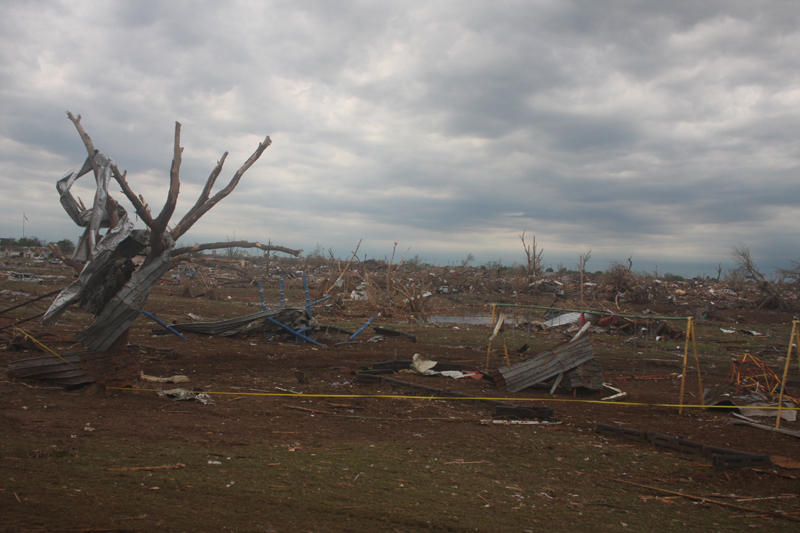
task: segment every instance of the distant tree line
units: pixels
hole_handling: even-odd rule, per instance
[[[46,239],[42,239],[35,236],[30,237],[24,237],[19,239],[13,238],[3,238],[0,242],[1,245],[6,246],[35,247],[43,247],[48,244]],[[64,253],[70,253],[75,249],[75,245],[70,239],[63,239],[55,243]]]

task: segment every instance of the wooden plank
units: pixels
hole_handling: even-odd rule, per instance
[[[800,438],[800,431],[791,430],[782,428],[778,428],[762,424],[751,420],[735,413],[730,413],[737,418],[732,418],[728,421],[735,425],[745,425],[756,428],[779,433],[795,437]]]

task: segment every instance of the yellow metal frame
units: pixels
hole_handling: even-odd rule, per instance
[[[699,391],[700,404],[704,407],[704,400],[703,389],[699,359],[697,353],[695,337],[695,331],[693,317],[687,317],[686,341],[683,362],[683,367],[681,379],[680,401],[679,414],[683,413],[684,400],[685,382],[689,350],[689,340],[691,339],[694,358],[696,363]]]
[[[783,404],[783,398],[791,360],[792,358],[793,348],[794,344],[797,344],[798,368],[800,371],[800,328],[798,328],[800,321],[794,320],[791,334],[790,336],[788,349],[784,371],[781,381],[781,388],[778,403],[776,422],[776,428],[780,428],[781,412]]]

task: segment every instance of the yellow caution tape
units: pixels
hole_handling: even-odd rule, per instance
[[[27,332],[15,326],[13,329],[20,332],[33,342],[41,347],[48,352],[54,355],[63,361],[77,370],[81,370],[63,357],[36,339],[31,335]]]
[[[315,394],[299,393],[295,394],[285,393],[241,392],[209,391],[198,391],[196,392],[213,395],[250,396],[310,398],[372,398],[395,399],[432,400],[467,400],[521,402],[532,402],[536,401],[547,402],[566,402],[611,405],[621,405],[638,406],[713,409],[732,409],[732,407],[719,405],[709,406],[685,404],[684,405],[676,404],[636,402],[612,402],[600,400],[587,400],[556,398],[515,398],[493,397],[469,397],[435,396],[388,395],[380,394]],[[139,389],[116,387],[109,387],[110,390],[153,392],[164,392],[170,389]],[[758,406],[757,409],[778,409],[778,406]],[[800,410],[800,407],[785,407],[781,410]]]

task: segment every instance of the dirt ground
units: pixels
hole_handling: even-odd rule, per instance
[[[674,436],[709,445],[800,461],[800,439],[744,426],[729,425],[727,412],[690,407],[678,414],[680,357],[655,355],[647,362],[647,376],[670,376],[657,379],[629,379],[633,373],[642,376],[644,362],[611,355],[617,339],[593,338],[603,366],[604,379],[629,394],[618,404],[601,402],[598,392],[529,390],[509,395],[484,379],[453,379],[401,373],[390,376],[407,382],[464,393],[475,399],[431,399],[428,394],[395,385],[356,382],[355,372],[382,361],[410,359],[416,352],[436,361],[459,363],[483,370],[486,360],[486,343],[467,347],[450,325],[433,330],[433,334],[453,336],[453,345],[389,337],[383,342],[333,345],[348,339],[344,336],[317,337],[327,348],[261,337],[224,338],[190,335],[187,341],[171,335],[151,335],[151,324],[141,324],[133,333],[130,342],[145,347],[174,348],[174,354],[151,351],[140,354],[140,372],[153,376],[185,375],[191,381],[178,385],[138,382],[133,389],[104,389],[94,386],[70,391],[41,382],[4,379],[0,384],[0,432],[5,435],[4,455],[10,454],[9,436],[31,443],[29,453],[46,453],[46,446],[67,445],[73,440],[102,438],[106,442],[131,443],[141,446],[169,442],[196,443],[228,450],[267,442],[285,448],[323,448],[342,441],[354,446],[417,446],[423,439],[427,445],[445,449],[466,443],[490,457],[500,428],[480,424],[491,417],[492,407],[479,398],[503,399],[516,404],[553,408],[559,424],[550,431],[588,435],[594,445],[624,446],[677,457],[678,462],[697,465],[694,482],[709,482],[718,493],[756,492],[763,497],[800,493],[800,471],[770,466],[756,470],[712,471],[709,459],[593,434],[599,422]],[[66,352],[79,321],[48,328],[33,323],[26,328],[33,336],[48,334],[54,351]],[[177,401],[158,396],[157,389],[184,388],[210,393],[213,405]],[[192,310],[191,300],[171,304],[166,296],[151,305],[160,314],[182,315]],[[730,364],[716,360],[703,365],[705,383],[723,383]],[[737,318],[763,324],[791,324],[791,312],[744,317],[737,311]],[[0,366],[40,353],[0,351]],[[698,392],[694,374],[686,382],[686,403],[696,404]],[[355,324],[369,316],[368,310],[354,310],[343,318]],[[659,483],[680,484],[685,474],[659,474]],[[430,338],[431,329],[411,324],[402,330]],[[5,488],[0,496],[8,507],[20,495]],[[494,344],[492,366],[503,365],[502,347]],[[15,460],[8,455],[4,460],[7,477]],[[799,430],[800,422],[784,422],[781,427]],[[656,312],[673,313],[675,309],[660,309]],[[394,325],[379,319],[375,325]],[[524,358],[514,352],[512,362]],[[799,510],[796,496],[792,512]],[[364,332],[362,342],[373,335]]]
[[[409,361],[416,352],[437,361],[484,367],[486,354],[472,349],[436,346],[389,338],[386,342],[355,344],[319,348],[287,342],[264,342],[254,339],[192,337],[188,342],[171,336],[141,339],[143,344],[175,348],[174,358],[143,355],[139,367],[144,374],[165,377],[185,374],[191,381],[180,385],[137,383],[135,389],[99,391],[93,387],[71,391],[34,382],[6,381],[2,384],[7,404],[31,404],[31,408],[5,415],[4,421],[18,428],[34,426],[44,434],[87,421],[84,409],[91,409],[106,431],[121,437],[133,434],[144,440],[159,440],[166,434],[191,441],[203,427],[208,439],[226,442],[253,441],[263,434],[264,411],[272,413],[268,422],[271,431],[314,428],[310,434],[335,435],[348,430],[337,416],[312,416],[313,411],[290,410],[290,405],[345,416],[349,413],[386,418],[423,417],[442,419],[453,417],[491,419],[492,406],[480,401],[452,399],[445,402],[408,401],[374,397],[380,395],[423,396],[427,394],[393,385],[356,382],[356,371],[377,362],[399,359]],[[569,427],[593,430],[599,422],[675,436],[705,444],[758,454],[789,455],[800,461],[800,443],[787,436],[760,431],[748,427],[728,425],[729,413],[719,410],[703,410],[688,406],[680,416],[676,407],[662,407],[655,404],[675,405],[679,402],[680,380],[676,377],[657,379],[629,379],[630,360],[604,358],[604,378],[629,394],[621,403],[599,403],[600,392],[578,391],[573,394],[531,389],[512,394],[499,390],[487,380],[428,377],[402,372],[390,376],[411,383],[460,392],[476,398],[499,399],[518,404],[553,408],[557,419]],[[152,391],[175,388],[197,389],[211,394],[215,407],[205,409],[160,398]],[[679,358],[675,363],[649,362],[648,375],[667,375],[681,371]],[[367,425],[362,432],[347,437],[369,441],[396,438],[380,425],[373,434]],[[427,431],[438,440],[458,439],[450,427],[432,422]],[[131,424],[131,419],[114,415],[118,411],[167,413]],[[190,410],[197,418],[187,428],[176,424],[170,412]],[[697,405],[697,383],[694,375],[687,378],[685,404]],[[220,412],[242,423],[228,424],[224,432],[214,431]],[[19,353],[2,352],[2,365],[21,358]],[[783,421],[782,428],[800,429],[797,423]],[[307,383],[300,383],[295,373],[302,372]],[[492,355],[497,363],[503,360],[499,354]],[[47,405],[46,409],[33,408],[39,404]]]

